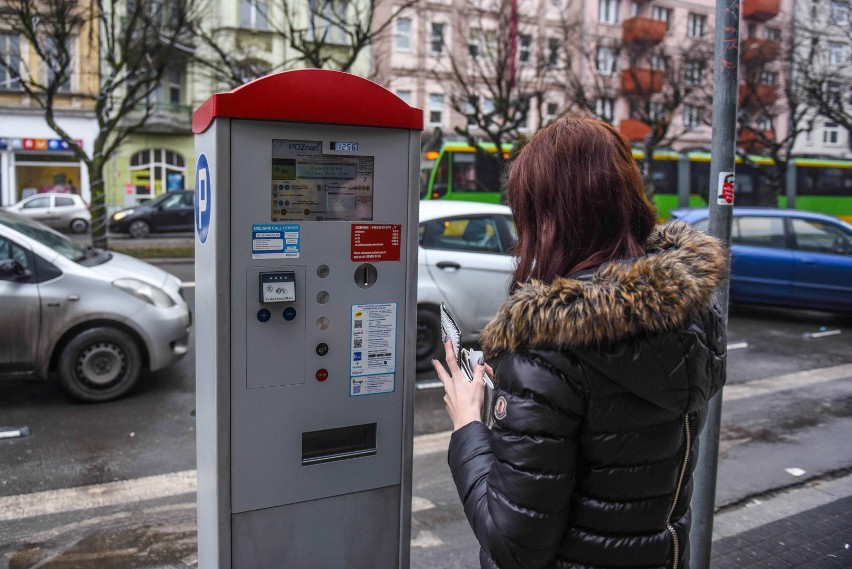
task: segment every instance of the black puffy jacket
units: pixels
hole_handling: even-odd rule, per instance
[[[687,568],[692,475],[697,459],[697,437],[705,422],[707,402],[724,383],[726,341],[722,315],[714,301],[714,292],[728,265],[720,242],[679,222],[657,227],[647,242],[647,256],[606,265],[587,278],[560,278],[549,284],[533,282],[521,287],[510,297],[481,336],[484,350],[496,359],[495,424],[490,432],[480,421],[469,424],[451,435],[449,465],[467,516],[481,547],[480,558],[483,568]]]

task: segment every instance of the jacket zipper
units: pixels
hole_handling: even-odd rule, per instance
[[[688,415],[684,415],[685,449],[682,463],[674,497],[667,519],[667,529],[672,536],[674,557],[673,560],[673,569],[678,569],[680,548],[679,539],[675,529],[671,524],[671,519],[681,491],[688,462],[691,445],[691,430]]]

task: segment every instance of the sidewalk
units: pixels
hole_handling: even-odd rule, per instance
[[[717,514],[714,520],[714,541],[712,547],[711,565],[714,569],[797,568],[829,569],[834,568],[852,568],[852,474],[834,480],[810,483],[798,488],[779,493],[762,501],[756,500],[746,506]]]

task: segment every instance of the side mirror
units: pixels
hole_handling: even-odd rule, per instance
[[[8,258],[6,259],[0,260],[0,279],[15,281],[20,281],[28,279],[32,276],[32,272],[21,265],[19,261],[15,259]]]

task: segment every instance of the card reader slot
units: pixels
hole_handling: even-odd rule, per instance
[[[377,423],[357,425],[302,433],[302,466],[307,466],[374,455],[376,454],[376,439]]]

